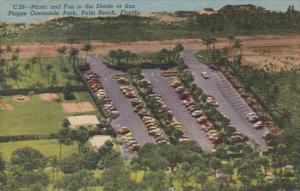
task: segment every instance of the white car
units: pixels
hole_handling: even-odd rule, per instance
[[[217,107],[219,106],[218,102],[213,98],[215,97],[209,96],[208,95],[206,102],[211,105]]]
[[[257,121],[253,126],[252,124],[252,128],[257,129],[262,129],[264,127],[264,123],[261,121]]]
[[[259,121],[259,117],[255,112],[251,112],[247,114],[246,117],[249,121],[249,122],[254,123],[258,122]]]
[[[194,110],[196,111],[192,112],[191,116],[192,114],[192,117],[198,117],[202,115],[202,111],[198,110]]]
[[[209,79],[209,76],[207,72],[201,72],[201,76],[205,79]]]

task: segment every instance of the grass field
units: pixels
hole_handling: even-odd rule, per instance
[[[38,150],[46,156],[52,156],[56,155],[59,159],[59,145],[57,141],[55,140],[35,140],[31,141],[18,141],[14,142],[0,143],[0,151],[5,159],[8,160],[10,159],[12,153],[17,149],[25,147],[31,147]],[[77,148],[76,144],[72,144],[74,145],[66,146],[62,145],[62,158],[66,157],[69,155],[78,151]]]
[[[62,123],[65,117],[72,115],[65,113],[60,103],[66,102],[63,98],[60,102],[52,101],[42,101],[38,95],[34,95],[30,97],[29,101],[21,103],[14,101],[10,96],[3,97],[2,102],[10,104],[15,108],[11,111],[4,111],[0,110],[0,135],[10,135],[33,134],[45,134],[54,133],[62,127]],[[89,101],[93,103],[91,98],[88,92],[80,92],[75,94],[76,100],[68,101],[68,102],[81,101]],[[64,97],[61,94],[60,96],[62,98]]]
[[[73,85],[78,85],[82,83],[77,80],[76,76],[74,73],[71,65],[65,57],[66,70],[62,70],[60,63],[58,58],[41,58],[41,61],[32,62],[32,59],[21,59],[15,62],[13,61],[6,62],[4,69],[7,75],[6,82],[7,87],[11,89],[34,88],[56,86],[64,86],[68,81]],[[54,84],[52,80],[53,76],[57,76]],[[17,69],[15,75],[13,71],[15,65]],[[47,66],[52,68],[50,69],[47,70]]]

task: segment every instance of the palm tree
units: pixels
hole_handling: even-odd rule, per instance
[[[9,64],[10,58],[10,53],[12,53],[12,49],[10,45],[7,45],[6,48],[7,56],[8,60],[7,58],[8,62]]]
[[[167,49],[163,49],[159,52],[160,56],[160,59],[162,62],[163,60],[165,64],[166,63],[168,54],[168,50]]]
[[[0,59],[5,53],[5,49],[3,49],[0,45]]]
[[[117,56],[117,52],[115,50],[111,50],[109,53],[109,57],[110,56],[112,60],[111,61],[113,66],[114,62],[114,58],[118,57]]]
[[[233,49],[235,50],[234,57],[235,58],[237,54],[238,50],[240,50],[242,46],[241,40],[237,39],[235,39],[233,43],[232,48]]]
[[[76,68],[76,61],[78,60],[79,50],[75,48],[71,48],[69,51],[69,59],[72,64],[74,71]]]
[[[62,68],[65,68],[64,59],[64,55],[66,52],[66,48],[67,47],[63,46],[59,48],[58,47],[57,51],[59,54],[60,60],[60,64]]]
[[[229,43],[228,48],[231,49],[232,42],[235,40],[235,37],[231,35],[227,37],[229,41]]]
[[[216,53],[215,49],[216,51],[215,45],[217,41],[218,40],[214,37],[211,38],[212,48],[212,60],[214,64],[215,62],[215,51]]]
[[[53,67],[51,64],[47,64],[46,69],[47,73],[46,77],[47,76],[48,85],[50,85],[50,78],[49,80],[50,76],[50,73]]]
[[[57,171],[58,164],[58,160],[56,155],[54,156],[50,156],[48,159],[50,164],[52,168],[52,183],[54,183],[55,173],[56,169]]]
[[[82,45],[84,46],[80,49],[86,53],[85,56],[85,62],[87,63],[88,52],[92,51],[93,50],[93,46],[89,43],[88,43],[84,45]]]
[[[118,49],[117,52],[116,58],[118,59],[118,64],[120,64],[122,59],[124,58],[124,51],[122,49]]]
[[[209,59],[209,53],[211,49],[211,47],[210,47],[212,43],[211,38],[210,36],[205,36],[207,37],[203,37],[202,40],[202,45],[203,43],[206,47],[207,55]]]
[[[129,59],[130,58],[131,58],[132,53],[130,51],[126,50],[124,53],[124,57],[126,58],[126,62],[128,65]]]
[[[27,63],[23,65],[23,67],[25,71],[25,77],[28,77],[28,72],[30,69],[31,68],[29,63]]]

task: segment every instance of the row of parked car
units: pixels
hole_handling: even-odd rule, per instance
[[[90,90],[97,101],[101,106],[103,110],[107,115],[113,117],[111,118],[115,118],[119,116],[119,113],[116,107],[113,103],[108,94],[104,89],[102,82],[101,84],[100,76],[92,71],[90,70],[86,70],[88,71],[83,72],[83,77],[86,82],[88,85]]]
[[[169,126],[178,130],[181,131],[181,135],[180,136],[179,141],[189,141],[187,134],[183,127],[183,126],[180,122],[176,120],[172,113],[172,112],[167,106],[160,95],[152,91],[146,95],[150,98],[152,98],[151,100],[156,102],[159,107],[159,109],[155,112],[163,112],[170,113],[172,117],[172,119],[166,122]],[[150,87],[154,88],[153,87],[150,81],[145,79],[142,79],[138,81],[138,84],[142,86],[146,84],[146,86]],[[164,72],[167,76],[171,75],[173,76],[177,74],[176,72]]]
[[[192,97],[189,92],[187,92],[181,82],[177,80],[173,80],[170,85],[170,86],[174,88],[176,93],[178,94],[178,98],[182,100],[182,104],[185,105],[185,106],[191,115],[191,116],[195,118],[200,127],[205,133],[209,139],[213,144],[219,144],[222,142],[217,131],[214,127],[208,120],[206,116],[196,103]]]
[[[116,128],[115,132],[117,136],[117,137],[121,142],[124,150],[126,150],[130,152],[134,152],[139,150],[140,148],[140,146],[135,139],[135,138],[128,128],[126,127],[122,127],[117,129]]]
[[[196,118],[197,123],[199,123],[200,127],[205,133],[209,139],[213,144],[219,144],[223,142],[220,137],[218,131],[214,127],[208,120],[207,117],[199,107],[199,106],[192,97],[186,90],[182,83],[177,80],[175,80],[171,82],[171,87],[173,87],[184,105],[185,105],[190,113],[191,113],[192,117]],[[230,137],[233,142],[235,143],[239,143],[244,141],[245,140],[245,136],[241,133],[236,131],[235,127],[231,126],[227,128],[231,128],[232,134]],[[218,107],[218,104],[212,96],[208,95],[207,98],[206,103],[212,106],[217,107]],[[230,123],[230,119],[223,114],[221,113],[226,120]],[[179,92],[178,89],[183,89]]]
[[[142,120],[146,127],[148,131],[148,134],[154,137],[157,143],[161,144],[165,144],[168,143],[166,136],[163,131],[159,128],[159,124],[157,121],[147,109],[137,93],[135,91],[133,87],[129,85],[124,85],[120,87],[121,92],[128,98],[130,99],[131,103],[134,108],[134,110]]]

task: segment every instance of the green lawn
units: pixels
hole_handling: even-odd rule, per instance
[[[76,79],[76,75],[74,73],[71,65],[65,57],[65,62],[67,70],[62,70],[60,63],[58,58],[41,58],[41,62],[37,61],[32,63],[32,59],[21,59],[15,62],[13,61],[6,61],[4,68],[6,74],[8,75],[6,79],[6,84],[8,88],[15,89],[29,88],[33,87],[36,88],[41,87],[60,86],[64,86],[69,80],[72,85],[78,85],[82,83]],[[15,65],[17,69],[17,75],[13,75],[13,69]],[[56,76],[56,83],[52,83],[53,76]],[[48,71],[46,67],[50,65],[52,68]]]
[[[62,127],[62,123],[65,117],[73,115],[64,112],[61,104],[67,101],[63,100],[63,95],[60,94],[61,100],[60,102],[52,101],[50,102],[41,100],[39,96],[37,95],[30,96],[29,101],[21,103],[14,101],[10,96],[3,97],[2,102],[11,104],[15,108],[11,111],[4,111],[0,110],[0,135],[11,135],[34,134],[45,134],[54,133]],[[88,101],[93,102],[88,92],[79,92],[75,94],[76,100],[68,101],[69,102],[84,101]],[[90,113],[96,113],[95,111]]]
[[[58,158],[59,156],[59,145],[57,141],[55,140],[36,140],[32,141],[18,141],[14,142],[0,143],[0,151],[3,156],[6,160],[9,160],[12,153],[14,151],[19,148],[26,147],[31,147],[38,150],[46,156],[52,156],[57,155]],[[62,158],[66,157],[71,154],[77,152],[77,148],[76,144],[72,144],[74,145],[66,146],[62,145]]]

